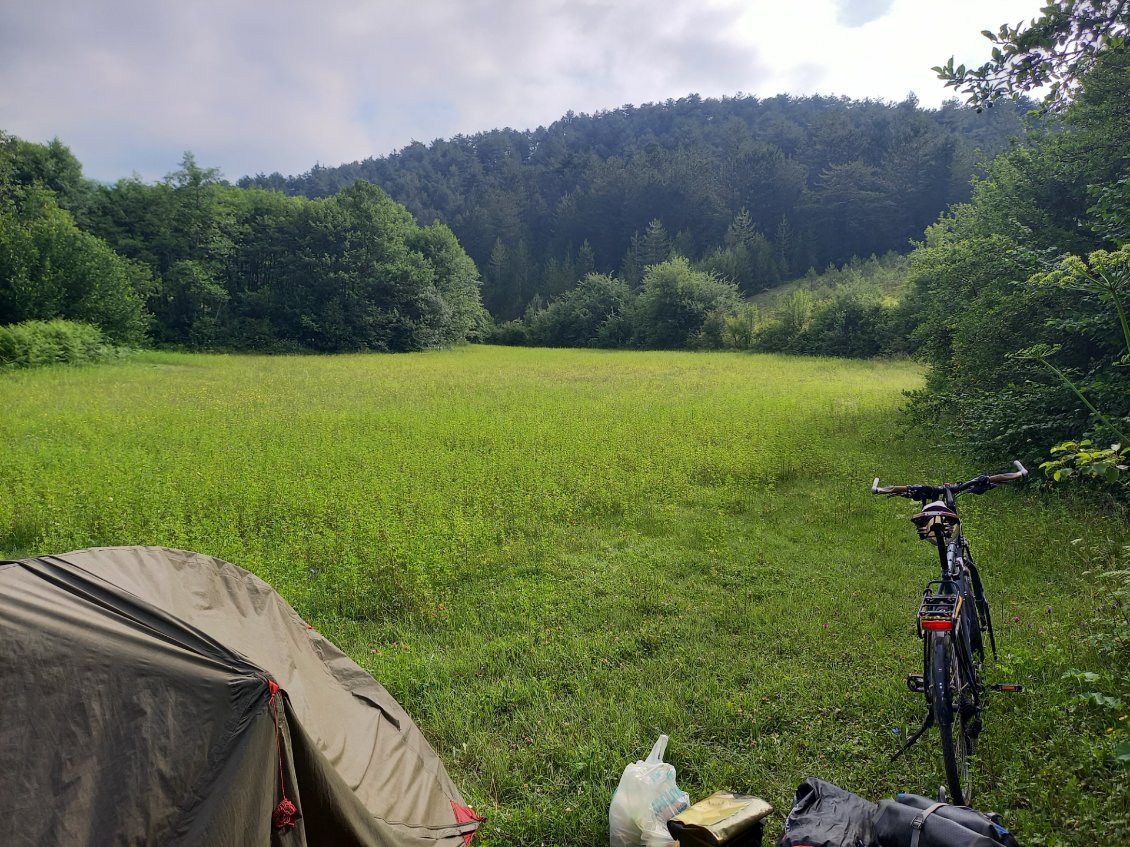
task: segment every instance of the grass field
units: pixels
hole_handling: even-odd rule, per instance
[[[767,836],[775,839],[797,783],[814,774],[877,800],[900,789],[932,793],[943,777],[932,737],[892,766],[888,758],[920,716],[921,697],[907,693],[902,678],[919,667],[913,615],[936,561],[907,521],[914,504],[869,495],[872,476],[893,482],[953,480],[979,471],[934,446],[928,434],[905,434],[896,409],[921,377],[914,365],[725,354],[553,351],[474,347],[405,356],[237,357],[155,353],[99,367],[45,369],[0,376],[0,555],[9,558],[97,545],[154,544],[198,550],[247,567],[275,585],[302,614],[380,680],[417,720],[468,799],[487,818],[483,846],[606,844],[607,804],[625,764],[644,755],[663,731],[682,786],[696,799],[722,787],[761,794],[778,809]],[[979,806],[1000,811],[1025,844],[1091,844],[1093,831],[1130,833],[1126,775],[1111,753],[1127,722],[1083,703],[1067,669],[1093,670],[1096,660],[1084,637],[1105,600],[1084,572],[1128,539],[1125,519],[1031,488],[963,500],[967,531],[982,564],[1007,667],[989,677],[1031,685],[1030,694],[994,697],[985,723]]]

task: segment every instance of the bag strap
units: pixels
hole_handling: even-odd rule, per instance
[[[913,830],[910,847],[918,847],[920,838],[926,819],[938,809],[947,804],[939,802],[933,804],[915,816],[911,823]]]

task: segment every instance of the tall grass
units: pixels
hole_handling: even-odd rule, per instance
[[[757,792],[784,810],[798,781],[813,773],[875,798],[903,789],[932,793],[941,779],[938,751],[929,741],[892,766],[887,759],[922,708],[901,682],[919,663],[912,616],[935,563],[906,520],[914,505],[872,498],[866,491],[876,473],[893,482],[951,479],[976,471],[899,428],[900,393],[920,382],[913,365],[725,354],[553,351],[480,347],[406,356],[236,357],[153,353],[96,369],[15,373],[0,378],[0,553],[9,557],[109,544],[157,544],[198,550],[239,563],[273,583],[303,614],[385,684],[422,726],[473,805],[488,816],[483,845],[598,844],[606,839],[606,807],[621,770],[667,731],[681,785],[697,798],[721,787]],[[1083,843],[1057,831],[1064,815],[1109,817],[1120,800],[1101,793],[1113,772],[1093,713],[1068,718],[1044,780],[1074,781],[1051,808],[1031,802],[1031,752],[1073,695],[1059,675],[1095,659],[1076,634],[1095,613],[1076,537],[1126,539],[1124,523],[1039,493],[1001,490],[967,504],[966,525],[981,560],[1010,667],[1035,693],[992,705],[984,738],[982,798],[1033,843]]]
[[[807,275],[773,288],[767,288],[750,298],[753,303],[770,314],[779,313],[790,298],[803,291],[815,302],[830,300],[836,297],[850,296],[866,303],[878,303],[891,308],[902,301],[907,293],[910,264],[908,257],[893,252],[880,257],[873,256],[865,260],[855,259],[839,267],[830,266],[820,274],[810,269]]]

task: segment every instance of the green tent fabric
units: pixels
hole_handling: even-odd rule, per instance
[[[0,845],[388,845],[392,847],[465,847],[479,824],[422,734],[396,700],[365,671],[305,623],[269,585],[239,567],[198,553],[148,547],[91,549],[0,564]]]

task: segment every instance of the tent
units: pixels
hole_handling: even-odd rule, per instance
[[[383,686],[308,625],[268,584],[233,564],[195,553],[151,547],[100,548],[0,563],[0,845],[388,845],[392,847],[466,847],[479,824],[416,725]]]

